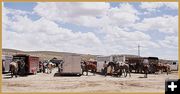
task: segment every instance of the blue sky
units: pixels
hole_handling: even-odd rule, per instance
[[[121,3],[122,2],[104,3],[105,2],[97,3],[45,3],[37,3],[33,2],[29,3],[15,3],[7,2],[3,4],[4,10],[8,10],[10,12],[5,12],[3,16],[6,21],[8,22],[4,22],[3,34],[4,38],[3,39],[4,43],[7,42],[12,43],[12,45],[4,44],[3,45],[4,48],[11,48],[23,50],[49,50],[62,51],[82,53],[107,55],[112,54],[137,54],[136,48],[137,44],[142,44],[142,55],[147,56],[158,56],[162,58],[177,59],[177,19],[178,14],[177,3],[173,2],[173,3],[168,2],[162,3],[161,2],[155,3],[147,3],[135,2],[129,3],[125,2]],[[23,45],[23,43],[27,43],[27,45],[32,45],[32,40],[27,38],[32,38],[34,33],[36,33],[40,35],[48,38],[53,37],[52,39],[44,39],[38,40],[34,39],[34,41],[38,42],[39,46],[27,48],[26,46],[11,46],[14,45]],[[6,33],[8,34],[13,31],[15,38],[20,39],[20,35],[23,34],[27,36],[24,40],[19,43],[13,41],[13,39],[7,39]],[[48,43],[53,43],[59,40],[62,45],[56,44],[52,47],[50,47],[42,41],[48,41]],[[162,54],[158,52],[166,51],[168,50],[167,54],[165,53]],[[26,29],[25,27],[31,27],[32,31]],[[74,43],[73,47],[69,46]],[[156,49],[156,52],[151,51]],[[61,47],[63,49],[56,49]],[[121,49],[128,49],[126,51]],[[61,40],[67,40],[65,42]],[[167,55],[171,53],[171,56]],[[40,46],[40,44],[45,46]],[[76,8],[76,4],[78,5]]]

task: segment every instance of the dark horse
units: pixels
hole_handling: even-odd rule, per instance
[[[88,74],[88,72],[90,69],[93,74],[94,76],[97,70],[97,67],[93,62],[89,61],[84,61],[82,62],[81,63],[82,74],[82,76],[85,71],[87,76]]]
[[[128,77],[127,76],[128,73],[130,78],[131,77],[129,65],[125,63],[121,62],[120,63],[114,62],[109,62],[108,65],[108,67],[111,67],[110,74],[111,75],[113,74],[111,73],[116,74],[117,74],[118,78],[119,77],[124,73],[124,77]],[[113,68],[114,70],[112,73]]]
[[[115,72],[117,70],[116,63],[112,61],[110,61],[107,66],[108,67],[110,67],[110,74],[111,76],[113,72],[113,68]]]
[[[146,79],[149,72],[150,65],[148,60],[143,60],[145,61],[141,62],[142,69],[145,75],[144,76]]]

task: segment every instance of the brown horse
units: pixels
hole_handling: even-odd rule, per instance
[[[17,77],[19,67],[18,69],[18,63],[16,62],[11,62],[9,65],[10,70],[9,71],[11,72],[11,76],[12,78],[15,74],[15,77]]]
[[[157,66],[157,71],[158,71],[162,72],[160,73],[167,72],[167,76],[170,72],[171,71],[170,66],[169,64],[168,64],[159,63]]]
[[[97,68],[97,66],[93,63],[90,61],[84,62],[86,61],[82,62],[81,63],[82,74],[82,76],[85,71],[87,76],[88,75],[88,71],[91,70],[92,73],[93,71],[93,75],[95,75]]]
[[[170,65],[168,64],[163,64],[163,71],[167,72],[167,75],[171,72]]]
[[[146,79],[149,72],[149,66],[150,68],[149,64],[143,64],[143,71],[145,75],[144,76]]]

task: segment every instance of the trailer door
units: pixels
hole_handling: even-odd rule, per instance
[[[34,73],[34,74],[38,72],[39,70],[39,59],[40,58],[36,57],[29,56],[29,67],[28,65],[29,69],[29,73]]]
[[[81,69],[80,62],[81,60],[80,56],[76,55],[71,55],[73,56],[68,56],[64,57],[63,70],[62,74],[63,73],[71,73],[80,74],[81,73]]]

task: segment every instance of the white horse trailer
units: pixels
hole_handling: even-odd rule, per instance
[[[106,64],[108,64],[108,63],[113,61],[118,62],[124,62],[126,57],[123,55],[111,55],[109,56],[98,56],[97,59],[97,72],[102,73],[103,69],[103,65],[106,60]],[[107,73],[109,73],[111,69],[110,70],[110,66],[109,68],[108,66]]]
[[[75,75],[80,76],[81,74],[81,63],[80,65],[81,60],[81,56],[79,55],[70,55],[72,56],[68,56],[64,57],[63,69],[62,70],[61,75],[64,75],[62,74],[67,75]]]
[[[6,55],[2,55],[2,72],[4,73],[9,72],[9,64],[12,62],[13,56]]]

